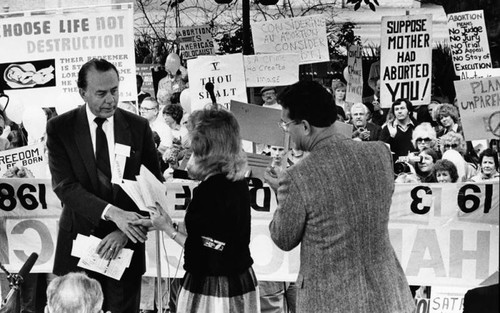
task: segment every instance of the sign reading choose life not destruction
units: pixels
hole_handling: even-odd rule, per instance
[[[255,52],[256,54],[265,53],[273,53],[277,54],[290,53],[298,53],[300,56],[300,64],[324,62],[329,61],[329,56],[326,32],[326,26],[324,17],[320,15],[312,15],[310,16],[291,18],[252,23],[252,35]]]
[[[477,286],[498,271],[499,257],[499,182],[486,183],[434,184],[397,184],[393,196],[389,224],[391,242],[410,284],[415,285],[470,287]],[[0,261],[10,270],[19,269],[32,252],[38,252],[40,256],[32,272],[51,272],[57,233],[57,222],[61,211],[60,202],[52,190],[50,180],[30,179],[2,179],[0,184]],[[281,251],[271,240],[268,227],[277,206],[276,198],[270,187],[258,178],[248,178],[252,215],[250,247],[255,272],[260,280],[283,281],[295,281],[300,265],[300,247],[288,252]],[[191,200],[196,181],[165,183],[169,205],[166,211],[173,212],[172,219],[182,221],[187,206]],[[161,255],[163,274],[183,276],[181,247],[170,239],[165,239],[166,255]],[[156,276],[154,235],[147,242],[147,276]]]
[[[432,15],[407,15],[403,16],[388,16],[382,17],[381,38],[381,71],[380,75],[381,79],[380,91],[381,99],[380,103],[384,107],[390,107],[394,101],[400,98],[407,98],[415,105],[428,104],[431,98],[432,56]]]
[[[61,13],[48,13],[43,15],[17,16],[4,15],[0,21],[0,82],[11,99],[17,97],[27,100],[25,104],[46,107],[53,106],[53,101],[59,97],[61,93],[78,94],[76,83],[78,71],[82,65],[92,58],[103,58],[113,63],[118,69],[120,78],[120,96],[122,101],[136,101],[134,38],[133,31],[133,8],[131,4],[117,6],[69,9]]]

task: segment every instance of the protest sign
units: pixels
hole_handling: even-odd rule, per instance
[[[231,101],[231,111],[235,116],[240,127],[240,132],[242,139],[258,143],[261,143],[269,145],[284,146],[284,133],[279,129],[278,124],[281,118],[281,110],[235,101]]]
[[[44,143],[37,143],[37,144],[1,151],[0,152],[0,177],[7,178],[25,177],[34,178],[48,178],[48,161],[44,149]],[[17,172],[17,170],[21,170],[21,172]]]
[[[492,66],[484,17],[483,10],[477,10],[475,11],[470,11],[448,14],[448,29],[451,49],[455,72],[457,75],[461,75],[461,71],[483,69],[488,68],[492,68]]]
[[[191,110],[193,111],[204,108],[212,103],[209,93],[204,86],[210,81],[214,86],[214,91],[217,103],[228,109],[231,100],[235,100],[248,103],[247,99],[243,59],[242,54],[229,54],[227,55],[201,56],[187,61],[190,85],[189,92],[190,90]]]
[[[500,77],[488,77],[488,78],[454,81],[458,107],[459,107],[461,122],[463,128],[465,140],[490,139],[498,139],[500,136]]]
[[[186,60],[194,58],[201,55],[213,55],[215,54],[213,38],[209,25],[200,25],[202,26],[182,27],[178,28],[176,32],[179,43],[180,54],[182,58]]]
[[[348,76],[346,92],[347,90],[346,99],[347,102],[355,103],[362,102],[363,90],[363,84],[362,61],[362,46],[358,45],[351,45],[348,49]]]
[[[143,84],[141,90],[153,96],[155,95],[154,90],[152,71],[152,69],[159,65],[151,64],[136,64],[136,74],[141,76],[143,79]]]
[[[392,244],[410,284],[417,285],[472,288],[486,282],[494,273],[498,273],[499,255],[499,181],[491,183],[396,184],[390,212],[389,231]],[[57,220],[61,210],[59,201],[53,192],[50,180],[22,179],[5,179],[0,182],[0,261],[10,270],[19,269],[32,252],[38,252],[40,256],[32,272],[51,272],[56,240]],[[251,254],[254,261],[253,267],[259,280],[292,281],[296,279],[300,265],[300,246],[287,253],[281,250],[271,241],[268,225],[277,207],[276,196],[269,186],[257,178],[247,178],[251,201],[252,226],[250,244]],[[190,202],[197,183],[190,181],[165,182],[169,206],[167,210],[173,212],[172,219],[182,221],[187,206]],[[162,273],[166,276],[183,276],[182,264],[183,260],[181,247],[164,235],[166,256],[162,250]],[[149,238],[146,244],[147,276],[156,276],[154,238]]]
[[[497,76],[495,77],[500,77],[500,68],[487,68],[489,69],[468,70],[464,70],[460,72],[460,79],[463,80],[481,78],[492,77]]]
[[[432,15],[406,15],[404,16],[388,16],[382,17],[381,38],[381,83],[380,88],[381,106],[386,108],[390,107],[395,100],[402,98],[406,98],[410,100],[413,105],[430,104],[432,81],[431,83],[432,73],[431,69],[432,59]]]
[[[431,297],[429,305],[429,313],[462,313],[464,310],[464,296],[467,291],[467,288],[446,287],[434,286],[431,291]]]
[[[78,95],[78,88],[76,84],[78,71],[82,65],[92,58],[105,58],[117,67],[120,78],[120,101],[136,101],[134,40],[133,29],[133,5],[122,5],[120,6],[107,6],[96,8],[79,8],[64,10],[52,10],[39,14],[21,16],[7,14],[0,19],[0,46],[5,48],[0,50],[0,86],[10,98],[12,103],[16,103],[21,98],[27,106],[54,107],[54,99],[59,99],[62,93]]]
[[[299,61],[300,56],[297,54],[262,54],[258,55],[244,55],[244,62],[246,82],[247,87],[278,86],[290,85],[296,83],[299,79]]]
[[[283,54],[284,53],[298,53],[300,56],[300,64],[324,62],[329,61],[328,42],[327,44],[325,17],[318,15],[312,15],[310,16],[299,17],[284,19],[272,20],[261,22],[256,22],[251,24],[252,32],[252,36],[255,52],[256,54],[265,53]]]

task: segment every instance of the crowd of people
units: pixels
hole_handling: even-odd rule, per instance
[[[439,183],[498,180],[498,141],[492,140],[480,147],[465,141],[457,107],[453,104],[435,102],[415,108],[408,99],[398,99],[385,110],[379,103],[379,80],[374,81],[374,98],[362,103],[345,102],[346,84],[338,79],[326,87],[316,82],[302,81],[287,87],[279,94],[276,87],[264,87],[261,92],[264,107],[281,110],[280,129],[289,134],[292,142],[290,152],[281,147],[269,146],[260,150],[273,156],[273,162],[263,177],[277,195],[278,206],[270,226],[272,241],[286,252],[301,244],[301,265],[297,283],[258,281],[252,269],[253,260],[250,254],[250,201],[246,179],[248,167],[236,118],[227,110],[212,108],[190,112],[180,104],[180,93],[190,85],[184,72],[170,73],[160,82],[157,98],[141,90],[142,77],[137,78],[138,106],[118,102],[118,70],[108,61],[94,59],[84,65],[78,75],[78,86],[85,105],[57,117],[54,110],[47,109],[47,132],[40,140],[46,142],[54,191],[63,204],[53,272],[61,277],[52,280],[47,291],[48,312],[72,312],[57,305],[91,306],[86,312],[138,312],[145,292],[153,295],[154,279],[144,279],[144,243],[150,230],[159,229],[183,248],[185,276],[175,284],[169,309],[179,312],[414,312],[413,294],[389,240],[388,219],[394,183]],[[110,168],[115,156],[114,144],[129,146],[130,156],[120,178],[133,179],[142,163],[161,181],[172,179],[177,169],[186,170],[190,177],[201,182],[194,192],[183,223],[176,224],[161,206],[150,216],[144,216],[129,198],[113,184],[115,172]],[[120,281],[89,271],[79,275],[78,258],[71,255],[72,241],[77,234],[94,234],[102,239],[97,251],[103,259],[114,259],[125,246],[135,251],[132,262]],[[28,144],[26,129],[2,116],[0,127],[4,133],[0,139],[0,148],[7,149]],[[352,124],[351,139],[333,131],[333,123]],[[78,286],[95,291],[95,297],[76,295]],[[367,175],[378,179],[377,185],[368,184]]]

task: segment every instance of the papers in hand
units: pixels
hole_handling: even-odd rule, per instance
[[[161,207],[167,210],[168,206],[165,185],[161,182],[143,165],[141,165],[140,174],[136,177],[136,181],[128,180],[124,179],[120,186],[135,203],[141,211],[156,211],[156,203],[159,203]]]
[[[129,249],[122,249],[116,258],[112,260],[107,260],[103,259],[96,253],[96,249],[102,239],[93,236],[86,236],[78,234],[75,240],[73,240],[73,245],[71,255],[81,259],[77,265],[82,268],[103,274],[119,281],[125,270],[130,264],[133,253],[133,250]]]

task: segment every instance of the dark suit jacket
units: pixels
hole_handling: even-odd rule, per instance
[[[97,176],[95,159],[85,105],[50,120],[47,125],[47,144],[49,155],[49,165],[52,177],[52,183],[54,191],[62,202],[63,208],[59,223],[59,229],[54,266],[54,274],[61,275],[81,269],[77,267],[78,258],[71,256],[72,243],[77,234],[90,235],[102,238],[118,228],[115,224],[101,219],[102,212],[108,203],[97,196],[99,188]],[[115,143],[131,146],[130,155],[127,159],[124,171],[124,178],[134,180],[139,173],[141,164],[145,165],[152,173],[161,178],[152,132],[146,119],[118,108],[114,116],[114,127]],[[130,240],[126,247],[134,250],[133,258],[129,267],[121,278],[123,279],[129,275],[142,275],[145,270],[145,261],[144,244],[133,244]],[[114,185],[112,204],[124,210],[139,212],[138,208],[119,186]]]
[[[464,302],[463,313],[491,313],[499,311],[499,284],[497,284],[475,288],[467,291],[464,297]]]

